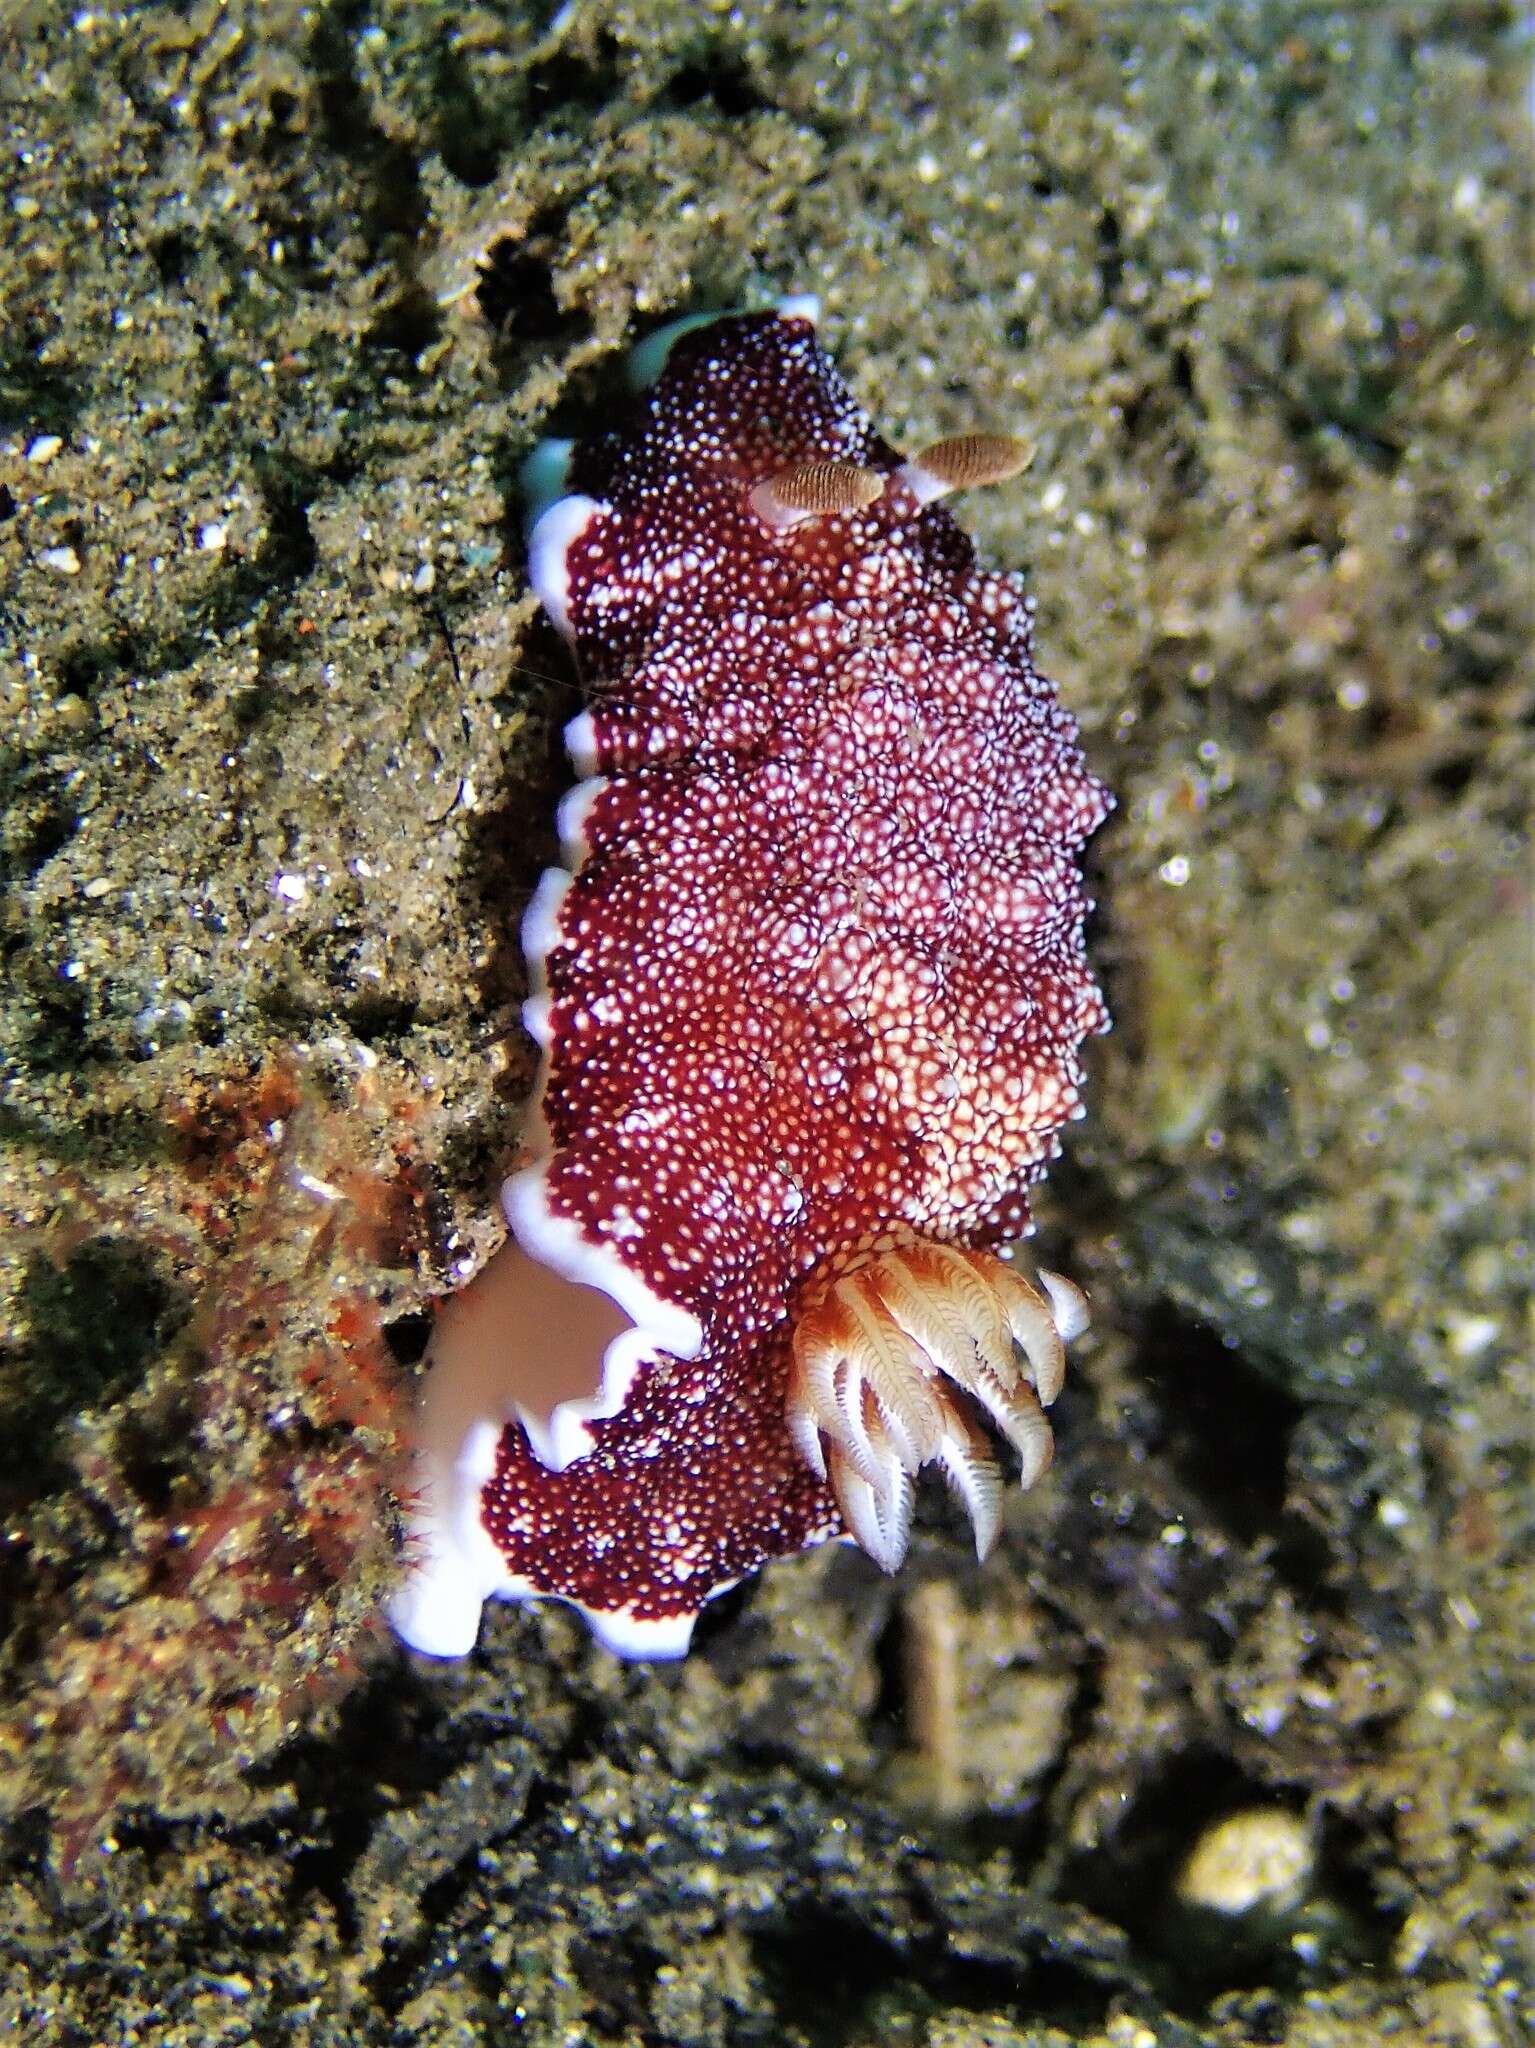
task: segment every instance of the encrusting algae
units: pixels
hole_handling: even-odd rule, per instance
[[[117,1811],[149,1803],[165,1814],[238,1808],[246,1774],[355,1680],[378,1623],[380,1590],[398,1569],[389,1490],[401,1482],[405,1384],[383,1336],[383,1317],[411,1299],[424,1243],[424,1197],[408,1115],[384,1110],[367,1066],[341,1106],[329,1102],[309,1063],[288,1060],[179,1114],[176,1135],[190,1190],[184,1222],[148,1228],[128,1197],[97,1197],[72,1174],[42,1183],[54,1215],[35,1232],[36,1252],[66,1270],[84,1249],[122,1243],[186,1276],[196,1291],[186,1319],[141,1388],[120,1404],[80,1419],[67,1448],[76,1491],[12,1514],[5,1567],[11,1627],[0,1653],[0,1811],[42,1805],[52,1820],[59,1874],[72,1878]]]

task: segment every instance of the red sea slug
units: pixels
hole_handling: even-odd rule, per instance
[[[420,1421],[413,1560],[392,1612],[408,1643],[443,1656],[471,1647],[485,1597],[560,1597],[581,1608],[602,1640],[627,1655],[680,1655],[705,1601],[765,1562],[848,1533],[888,1570],[905,1554],[918,1468],[934,1462],[967,1510],[982,1554],[1000,1523],[1000,1479],[985,1425],[1009,1439],[1028,1485],[1047,1465],[1064,1342],[1085,1323],[1080,1294],[1051,1273],[1027,1277],[1000,1252],[1030,1228],[1027,1197],[1080,1108],[1078,1049],[1108,1018],[1084,959],[1080,850],[1112,804],[1083,762],[1075,725],[1031,660],[1030,604],[1017,577],[986,570],[938,497],[1018,469],[1019,444],[969,435],[906,462],[874,432],[816,342],[813,303],[790,300],[775,311],[680,323],[639,352],[648,398],[637,421],[534,458],[531,580],[578,662],[589,703],[566,734],[580,780],[559,814],[566,867],[546,875],[525,918],[530,1028],[544,1052],[527,1162],[504,1187],[511,1241],[438,1324]]]

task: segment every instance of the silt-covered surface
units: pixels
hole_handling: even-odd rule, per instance
[[[1529,716],[1529,52],[1508,6],[330,6],[12,7],[0,32],[6,139],[0,267],[0,823],[4,865],[0,1512],[0,2015],[32,2041],[996,2044],[1517,2043],[1531,2026],[1527,1845],[1535,1818],[1523,1555],[1530,1523],[1527,733]],[[813,290],[838,365],[899,446],[980,427],[1033,440],[1028,473],[963,507],[987,554],[1030,575],[1042,655],[1122,807],[1093,848],[1096,958],[1117,1020],[1041,1211],[1043,1243],[1095,1303],[1056,1416],[1057,1461],[983,1569],[936,1497],[897,1582],[840,1548],[780,1566],[719,1604],[679,1667],[618,1666],[559,1611],[497,1610],[468,1664],[412,1665],[373,1620],[393,1568],[400,1421],[430,1302],[485,1253],[530,1071],[515,923],[552,843],[573,677],[524,586],[514,471],[533,439],[604,411],[631,340],[674,313]]]

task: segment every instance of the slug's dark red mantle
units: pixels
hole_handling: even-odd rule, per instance
[[[567,867],[547,877],[527,915],[531,1027],[545,1051],[528,1164],[505,1191],[519,1271],[553,1274],[553,1306],[524,1344],[546,1351],[600,1303],[584,1385],[540,1404],[509,1376],[424,1438],[418,1566],[395,1605],[401,1633],[429,1650],[464,1648],[489,1593],[575,1601],[616,1648],[655,1655],[680,1650],[705,1599],[762,1563],[852,1528],[884,1564],[900,1557],[916,1465],[938,1461],[977,1521],[994,1520],[988,1450],[962,1412],[977,1402],[1030,1459],[1054,1381],[1065,1290],[1038,1293],[988,1255],[1028,1229],[1027,1195],[1079,1107],[1079,1045],[1108,1021],[1083,957],[1079,851],[1110,805],[1082,760],[1074,724],[1032,662],[1028,603],[1016,578],[985,570],[943,506],[941,473],[903,459],[874,432],[820,349],[803,304],[696,325],[674,338],[636,422],[542,458],[562,475],[530,541],[534,587],[574,649],[590,704],[567,734],[581,781],[560,815]],[[1012,1365],[1012,1337],[1036,1360],[1033,1376]]]

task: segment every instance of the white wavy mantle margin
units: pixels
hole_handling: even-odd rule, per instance
[[[413,1495],[408,1518],[408,1570],[388,1607],[392,1626],[411,1647],[431,1656],[457,1657],[473,1649],[485,1600],[546,1597],[510,1571],[481,1519],[482,1492],[493,1475],[501,1432],[512,1421],[522,1424],[534,1453],[552,1472],[564,1471],[592,1448],[591,1424],[619,1413],[641,1368],[662,1352],[683,1359],[695,1357],[702,1343],[702,1326],[691,1312],[658,1296],[611,1244],[591,1240],[574,1219],[553,1213],[547,1196],[548,1138],[542,1107],[550,1066],[550,1023],[546,960],[558,937],[559,907],[587,851],[586,820],[605,783],[590,774],[594,759],[592,720],[584,711],[566,729],[567,748],[581,780],[559,806],[563,868],[546,871],[527,909],[521,933],[531,981],[524,1022],[542,1051],[531,1113],[536,1161],[506,1181],[501,1197],[514,1242],[528,1257],[572,1287],[604,1296],[632,1322],[606,1344],[593,1392],[539,1409],[520,1399],[513,1346],[433,1343],[428,1365],[414,1431]],[[570,639],[568,553],[603,507],[588,497],[558,498],[541,513],[530,539],[531,578],[547,614]],[[573,1600],[603,1644],[625,1657],[680,1657],[690,1645],[693,1614],[646,1620],[627,1610],[596,1610]]]
[[[485,1600],[546,1598],[544,1592],[510,1570],[482,1520],[482,1495],[495,1470],[502,1430],[520,1422],[535,1455],[553,1471],[564,1471],[593,1447],[589,1424],[618,1412],[642,1367],[662,1350],[678,1356],[695,1356],[702,1337],[695,1317],[655,1297],[608,1249],[590,1244],[569,1220],[549,1215],[541,1166],[513,1177],[504,1193],[513,1235],[468,1288],[446,1305],[434,1339],[413,1428],[414,1450],[405,1575],[388,1606],[390,1622],[411,1648],[436,1657],[461,1657],[474,1648]],[[607,1341],[595,1390],[541,1409],[527,1406],[529,1352],[549,1326],[548,1302],[570,1294],[572,1321],[590,1329],[603,1306],[612,1305],[605,1325],[623,1317],[637,1318]],[[624,1608],[603,1611],[572,1600],[604,1645],[627,1658],[680,1657],[690,1645],[694,1614],[647,1620]],[[508,1329],[510,1301],[544,1319]],[[525,1270],[530,1260],[540,1271],[531,1287]],[[477,1338],[475,1320],[488,1328]]]

